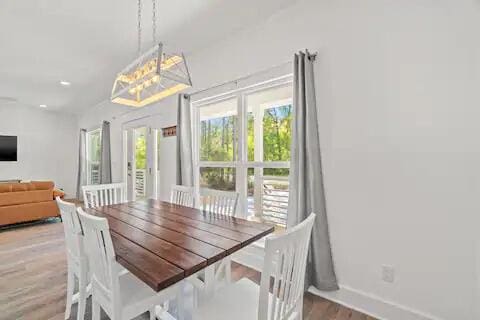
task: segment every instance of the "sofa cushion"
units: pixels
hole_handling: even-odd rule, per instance
[[[0,193],[11,192],[12,190],[12,185],[8,183],[4,184],[2,184],[4,183],[0,184]]]
[[[59,210],[56,201],[49,200],[51,201],[44,202],[32,203],[17,205],[2,207],[0,207],[0,226],[21,222],[31,221],[48,217],[54,217],[59,216]]]
[[[28,191],[28,184],[26,183],[13,183],[15,184],[11,184],[12,190],[12,192]]]
[[[47,190],[40,190],[28,191],[10,192],[0,193],[0,206],[7,206],[23,204],[40,202],[51,201],[53,198],[53,189]]]
[[[55,185],[54,184],[52,181],[32,181],[31,183],[35,188],[37,190],[44,190],[53,189]]]

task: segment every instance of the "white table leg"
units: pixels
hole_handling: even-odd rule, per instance
[[[167,312],[169,311],[164,310],[161,306],[156,306],[155,309],[156,318],[160,320],[178,320]]]
[[[160,320],[189,320],[192,318],[186,315],[191,315],[193,309],[187,301],[189,299],[185,299],[185,295],[187,295],[186,289],[187,281],[182,281],[178,286],[177,292],[175,296],[176,300],[175,302],[176,308],[176,317],[172,316],[170,308],[171,303],[166,303],[161,306],[155,306],[155,312],[156,318]]]
[[[203,301],[207,301],[213,298],[215,287],[215,280],[216,282],[215,275],[215,264],[213,264],[205,268],[204,291],[202,299]]]

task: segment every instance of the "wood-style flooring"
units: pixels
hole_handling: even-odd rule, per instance
[[[19,319],[30,320],[64,320],[66,282],[67,269],[62,225],[57,219],[52,221],[0,230],[0,320],[15,320]],[[375,320],[375,319],[311,294],[306,293],[304,300],[304,319],[315,320]],[[259,283],[261,273],[239,264],[234,264],[232,269],[234,281],[246,277]],[[91,310],[89,302],[85,319],[91,319]],[[76,306],[73,305],[71,319],[76,319]],[[148,319],[147,313],[136,319]],[[102,311],[102,320],[108,318]]]

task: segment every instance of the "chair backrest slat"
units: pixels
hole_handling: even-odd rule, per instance
[[[210,212],[227,216],[235,216],[236,214],[238,200],[239,194],[236,192],[213,190],[211,189],[202,188],[200,191],[201,203],[201,209]]]
[[[194,205],[194,196],[193,194],[194,192],[192,187],[183,186],[179,185],[173,185],[171,188],[171,193],[170,202],[176,204],[191,207],[195,206]]]
[[[78,215],[83,227],[86,251],[88,255],[93,278],[103,291],[111,294],[116,291],[114,288],[118,279],[115,277],[116,273],[114,270],[115,254],[110,234],[108,222],[106,219],[87,214],[81,209],[81,208],[77,208]]]
[[[84,204],[85,208],[90,208],[121,203],[126,202],[126,185],[123,183],[115,183],[111,184],[95,185],[82,186],[83,195],[84,199]]]
[[[285,234],[271,237],[266,239],[265,250],[265,260],[261,278],[258,317],[259,320],[287,320],[294,314],[298,316],[303,305],[304,282],[307,258],[311,233],[315,219],[315,214],[312,213],[306,220],[294,227],[287,230]],[[270,292],[270,277],[274,278],[271,295]]]
[[[56,200],[62,219],[64,230],[67,253],[71,256],[77,259],[81,258],[85,254],[83,246],[83,238],[82,227],[79,218],[77,214],[75,204],[66,202],[57,197]]]

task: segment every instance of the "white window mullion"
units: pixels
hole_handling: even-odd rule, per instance
[[[246,163],[247,167],[252,168],[290,168],[290,162],[288,161],[281,161],[263,162],[251,161]]]
[[[239,167],[239,162],[233,162],[215,161],[201,161],[198,163],[198,167],[202,167],[219,168],[236,168],[238,165]]]
[[[254,125],[254,161],[259,163],[263,163],[264,158],[263,141],[263,126],[264,110],[258,107],[253,109]],[[254,211],[256,216],[260,217],[262,213],[263,203],[263,167],[254,167],[254,204],[255,206]]]
[[[247,113],[246,100],[243,94],[238,94],[237,98],[238,122],[238,130],[237,134],[238,140],[238,159],[236,169],[236,189],[239,194],[239,206],[238,211],[238,215],[246,218],[248,214],[247,193],[247,168],[244,166],[247,161]]]
[[[192,140],[194,153],[193,151],[194,173],[193,171],[194,177],[194,188],[196,203],[195,201],[195,206],[199,208],[200,206],[200,141],[199,141],[201,134],[200,129],[201,131],[200,120],[200,114],[198,106],[192,106],[193,130],[192,129],[193,134],[193,138]]]

